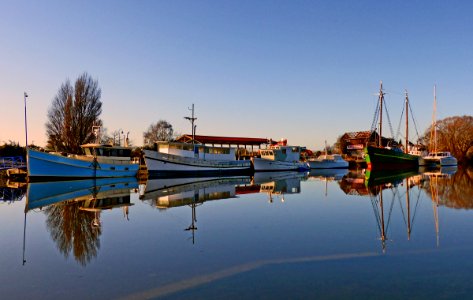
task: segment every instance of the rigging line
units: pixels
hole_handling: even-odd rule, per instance
[[[374,202],[378,202],[377,201],[376,197],[373,201],[373,199],[371,196],[370,198],[374,214],[377,224],[379,233],[381,234],[381,226],[380,221],[379,210],[377,209],[378,205]]]
[[[404,113],[404,105],[401,113],[400,120],[401,121],[399,121],[397,130],[396,135],[396,140],[398,140],[400,135],[401,135],[400,133],[401,125]]]
[[[414,222],[417,211],[417,208],[420,202],[419,199],[420,201],[420,193],[419,193],[417,198],[416,200],[416,204],[414,208],[414,211],[411,224],[411,231],[413,230],[414,226]]]
[[[414,115],[412,108],[410,104],[410,101],[408,104],[410,113],[412,118],[412,120],[414,124],[415,132],[416,130],[417,139],[420,140],[420,136],[417,128],[417,125],[415,120]]]
[[[379,117],[380,103],[380,101],[377,101],[377,103],[374,115],[373,116],[373,121],[371,127],[370,132],[374,132],[375,129],[377,125]]]
[[[388,231],[390,223],[391,218],[394,205],[394,197],[391,201],[391,203],[389,212],[388,219],[386,227],[386,232]]]
[[[387,102],[385,98],[384,105],[384,106],[386,114],[388,120],[388,124],[391,132],[391,137],[394,138],[394,132],[392,127],[392,123],[391,123],[389,114],[387,104]]]
[[[399,203],[403,218],[405,224],[407,227],[407,223],[405,215],[401,201],[401,197],[399,197],[401,196],[397,197]]]

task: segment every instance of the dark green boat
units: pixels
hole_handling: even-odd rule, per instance
[[[417,169],[419,166],[419,156],[413,155],[407,153],[408,146],[408,116],[409,104],[406,90],[406,144],[403,151],[400,145],[395,144],[393,147],[387,147],[383,145],[382,130],[382,114],[383,110],[384,94],[381,81],[379,96],[378,101],[379,99],[376,115],[379,119],[379,133],[378,138],[375,144],[367,145],[364,150],[366,163],[369,170],[407,170]],[[377,119],[375,119],[372,128],[372,132],[375,123]]]

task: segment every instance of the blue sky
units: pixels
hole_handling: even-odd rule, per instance
[[[120,129],[129,133],[135,145],[142,145],[142,135],[149,125],[161,119],[168,120],[179,133],[190,133],[190,123],[182,118],[190,114],[188,107],[195,103],[198,134],[274,138],[287,138],[290,144],[304,145],[311,149],[323,149],[324,140],[331,144],[346,131],[370,130],[380,79],[384,83],[393,128],[397,128],[403,103],[403,91],[407,88],[419,131],[423,132],[429,126],[432,117],[433,85],[437,84],[438,118],[472,114],[473,76],[473,2],[467,1],[0,1],[0,103],[3,111],[0,121],[0,143],[12,140],[24,144],[23,91],[28,92],[28,140],[39,145],[46,144],[45,125],[49,106],[60,85],[67,79],[73,81],[85,71],[98,80],[102,90],[103,122],[109,132]]]

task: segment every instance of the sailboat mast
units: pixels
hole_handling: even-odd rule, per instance
[[[432,124],[431,128],[430,145],[430,152],[437,152],[437,142],[436,123],[436,85],[434,85],[434,100],[433,107]]]
[[[382,81],[380,81],[380,90],[379,94],[380,110],[379,130],[379,142],[378,146],[382,147],[382,125],[383,107],[384,95],[382,85]]]
[[[411,227],[410,208],[410,193],[409,178],[406,178],[406,197],[407,215],[407,228],[408,240],[410,240],[411,231]]]
[[[408,116],[409,106],[408,93],[406,89],[405,92],[405,96],[406,114],[406,139],[405,144],[406,142],[405,149],[404,153],[408,153],[409,142],[408,135],[408,128],[409,130],[408,123],[409,118]]]

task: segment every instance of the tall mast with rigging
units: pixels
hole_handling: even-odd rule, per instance
[[[430,145],[430,152],[437,152],[437,142],[436,123],[436,107],[437,103],[436,98],[436,85],[434,85],[434,100],[433,107],[432,124],[431,128]]]
[[[409,105],[408,94],[407,90],[405,90],[405,94],[406,116],[406,132],[405,151],[403,152],[407,153],[409,152],[408,150],[409,145],[409,141],[408,137],[409,135],[408,130],[409,128],[408,123],[409,117],[408,111],[409,113]]]
[[[379,122],[379,137],[378,146],[381,147],[382,147],[382,122],[383,110],[384,94],[382,85],[382,81],[380,81],[379,101],[380,103]]]

